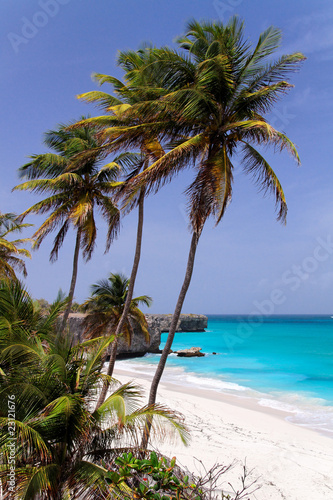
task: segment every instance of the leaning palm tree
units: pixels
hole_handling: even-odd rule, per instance
[[[108,229],[106,245],[106,251],[118,233],[120,217],[118,209],[110,197],[114,192],[115,181],[119,175],[120,165],[114,162],[100,166],[107,155],[97,129],[88,125],[82,126],[71,130],[67,129],[68,125],[61,125],[57,130],[46,133],[45,144],[56,152],[31,156],[32,160],[19,169],[20,176],[30,180],[15,187],[16,190],[27,190],[41,194],[47,193],[48,196],[25,211],[21,216],[24,217],[31,213],[43,214],[51,213],[33,236],[34,240],[33,248],[37,249],[48,234],[56,229],[58,230],[50,256],[51,262],[57,260],[58,254],[68,230],[72,226],[76,233],[76,239],[73,262],[73,269],[70,287],[68,295],[68,304],[63,317],[62,328],[64,328],[71,308],[76,284],[80,247],[83,252],[83,256],[87,261],[91,258],[95,245],[97,232],[95,220],[95,210],[99,211],[108,224]],[[117,162],[126,161],[126,154],[124,158],[119,158]]]
[[[11,279],[16,279],[15,270],[22,272],[23,276],[27,275],[25,264],[21,256],[31,258],[30,252],[24,248],[20,248],[21,245],[31,241],[31,238],[18,239],[9,241],[7,237],[14,233],[21,232],[24,228],[32,226],[29,224],[23,224],[18,218],[18,216],[12,213],[0,213],[0,279],[8,278]]]
[[[120,52],[118,59],[118,64],[124,71],[126,84],[112,76],[101,74],[94,74],[94,78],[100,85],[107,83],[111,85],[114,95],[100,91],[92,91],[77,96],[87,102],[93,103],[108,113],[108,115],[91,118],[82,122],[99,127],[106,142],[105,147],[110,151],[127,148],[123,137],[123,128],[134,127],[140,131],[140,139],[136,145],[140,150],[140,157],[137,163],[125,180],[123,186],[131,179],[144,170],[153,162],[165,153],[155,135],[151,135],[150,131],[141,126],[145,121],[140,112],[140,105],[148,102],[152,102],[166,91],[156,83],[154,72],[147,72],[147,67],[151,64],[153,52],[143,50],[136,51]],[[126,212],[136,207],[138,208],[138,220],[135,251],[125,304],[115,334],[116,338],[121,335],[129,313],[141,255],[144,215],[145,188],[143,186],[132,196],[131,203],[126,204]],[[106,385],[101,392],[100,402],[106,397],[107,388]],[[110,375],[113,370],[113,361],[111,356],[108,372]],[[123,191],[120,187],[118,194],[118,198],[122,196]]]
[[[104,350],[110,345],[111,339],[98,338],[74,346],[71,335],[52,331],[40,333],[34,322],[32,329],[27,321],[20,325],[8,310],[6,302],[16,302],[25,318],[22,308],[25,303],[30,310],[32,300],[24,289],[19,290],[18,281],[14,289],[7,284],[2,289],[0,300],[0,336],[1,340],[0,361],[0,452],[2,457],[0,471],[0,477],[4,498],[36,499],[47,498],[51,500],[95,498],[123,498],[130,495],[130,488],[123,481],[120,486],[113,484],[106,464],[118,456],[124,448],[138,444],[138,437],[148,415],[156,417],[156,433],[162,435],[167,430],[165,424],[178,433],[185,443],[188,432],[175,413],[160,405],[140,407],[141,391],[132,383],[121,385],[115,382],[114,391],[98,409],[92,410],[100,381],[106,377],[102,372]],[[13,432],[15,436],[15,487],[11,479]]]
[[[124,275],[111,273],[108,278],[99,281],[91,287],[91,297],[84,303],[84,307],[87,312],[84,322],[85,326],[84,336],[91,338],[98,336],[105,335],[113,336],[108,372],[108,376],[112,377],[116,357],[118,341],[121,336],[115,335],[119,323],[122,317],[128,293],[129,281]],[[133,326],[137,326],[139,330],[143,335],[148,344],[150,338],[147,323],[145,316],[139,308],[139,304],[143,304],[149,307],[152,302],[151,297],[146,295],[133,298],[131,300],[128,314],[122,328],[121,335],[129,346],[131,345],[133,336]]]
[[[271,27],[261,34],[254,49],[244,39],[244,25],[236,18],[232,18],[227,24],[190,22],[185,36],[178,41],[183,53],[166,49],[155,49],[155,71],[160,73],[160,79],[169,92],[145,108],[147,119],[146,128],[163,140],[169,140],[168,152],[128,184],[130,195],[144,185],[147,193],[156,191],[182,169],[194,165],[195,178],[186,191],[192,237],[185,276],[172,319],[169,334],[152,383],[149,399],[150,404],[156,400],[157,390],[173,340],[178,320],[191,279],[197,246],[205,223],[209,217],[215,217],[216,225],[220,222],[231,199],[235,156],[239,159],[244,171],[252,176],[260,188],[273,194],[278,208],[278,219],[284,222],[286,218],[287,208],[284,192],[276,174],[262,154],[262,147],[271,146],[278,151],[286,150],[300,163],[295,145],[282,133],[270,125],[267,117],[275,104],[292,86],[285,78],[287,74],[297,69],[304,56],[299,53],[281,56],[277,61],[272,61],[271,56],[279,46],[281,38],[279,30]],[[122,132],[127,135],[127,145],[136,145],[138,132],[129,128]],[[147,435],[143,444],[147,444]]]

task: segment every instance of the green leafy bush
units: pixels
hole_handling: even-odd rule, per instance
[[[124,483],[130,486],[132,490],[132,498],[152,500],[179,500],[184,499],[201,500],[203,492],[196,484],[191,482],[188,475],[184,475],[179,467],[177,467],[175,457],[170,460],[165,457],[158,457],[155,452],[151,452],[149,458],[138,458],[131,453],[124,453],[114,461],[115,469],[108,472],[107,479],[110,483],[120,485]]]

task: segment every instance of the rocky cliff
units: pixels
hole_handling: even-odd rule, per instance
[[[129,348],[126,343],[121,338],[118,345],[118,354],[124,356],[141,356],[148,352],[155,353],[159,352],[159,348],[161,340],[161,333],[169,331],[172,315],[158,314],[146,314],[147,323],[150,335],[150,343],[147,345],[142,335],[135,328],[132,344]],[[196,332],[204,331],[207,326],[207,317],[203,315],[189,314],[181,314],[177,327],[177,331]],[[82,341],[83,327],[82,325],[85,314],[73,313],[69,317],[69,328],[74,333],[75,337],[78,341]]]

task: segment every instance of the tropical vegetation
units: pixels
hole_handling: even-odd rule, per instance
[[[278,220],[285,224],[288,206],[282,186],[266,155],[266,148],[289,153],[298,165],[300,161],[295,144],[269,121],[275,105],[291,88],[290,76],[305,58],[301,53],[274,56],[280,48],[281,32],[271,26],[263,32],[254,46],[245,38],[244,24],[235,16],[228,23],[190,21],[176,48],[147,46],[137,51],[119,52],[117,62],[124,74],[124,81],[105,74],[93,75],[98,84],[110,84],[112,93],[91,90],[78,98],[95,104],[105,112],[104,116],[88,117],[62,125],[46,133],[44,142],[51,152],[31,156],[29,161],[18,170],[23,181],[14,190],[27,190],[43,198],[18,216],[12,213],[0,213],[0,456],[0,481],[5,498],[50,499],[88,498],[105,499],[143,498],[162,499],[208,498],[202,481],[197,482],[178,469],[174,461],[146,451],[152,431],[162,436],[167,424],[186,442],[187,430],[178,414],[156,403],[157,391],[173,341],[178,321],[191,280],[197,248],[208,219],[220,223],[232,199],[235,165],[251,177],[261,191],[274,195]],[[137,324],[148,342],[149,336],[146,320],[138,305],[150,306],[151,298],[145,295],[133,298],[141,253],[145,200],[185,169],[191,169],[192,181],[185,191],[191,240],[184,279],[175,307],[167,340],[151,384],[148,405],[142,406],[142,391],[133,383],[122,385],[112,378],[118,342],[122,336],[130,345],[133,335],[133,325]],[[27,274],[23,257],[31,257],[24,247],[29,238],[11,240],[11,235],[29,227],[23,220],[30,214],[48,215],[31,237],[36,250],[50,233],[56,232],[50,256],[50,261],[55,261],[70,228],[75,232],[73,267],[68,296],[60,294],[52,305],[41,299],[35,302],[15,273]],[[88,262],[96,246],[98,213],[107,225],[106,252],[119,233],[121,217],[137,207],[138,217],[133,265],[129,279],[121,274],[112,274],[92,286],[90,297],[82,306],[74,302],[80,252]],[[72,336],[67,324],[69,312],[85,310],[86,339],[80,343]],[[15,492],[12,483],[12,457],[13,435],[15,439]],[[109,352],[110,360],[105,374],[104,362]],[[236,498],[242,498],[246,488]]]
[[[15,494],[11,497],[23,499],[46,498],[52,499],[77,498],[123,498],[131,492],[126,482],[116,483],[111,480],[106,464],[111,463],[123,450],[136,445],[147,416],[154,415],[157,419],[155,429],[158,435],[165,435],[165,425],[178,432],[184,443],[187,438],[187,430],[174,412],[160,405],[140,407],[141,390],[132,383],[121,385],[112,379],[112,394],[95,410],[95,402],[101,382],[108,376],[102,373],[104,352],[112,341],[112,337],[106,338],[100,337],[74,345],[71,334],[57,331],[56,322],[67,301],[58,300],[51,306],[49,315],[42,315],[34,309],[34,302],[19,281],[0,282],[0,396],[0,451],[2,458],[0,477],[5,495],[12,491],[10,477],[12,448],[15,436]]]
[[[148,345],[150,339],[147,322],[145,316],[139,308],[139,304],[143,304],[149,307],[153,300],[147,295],[137,297],[131,299],[129,310],[121,331],[121,335],[116,333],[118,325],[122,317],[127,298],[129,285],[129,279],[123,275],[111,273],[107,279],[100,280],[95,284],[91,286],[91,294],[90,298],[86,300],[83,306],[86,314],[84,321],[85,329],[83,335],[92,338],[97,336],[108,335],[113,337],[110,353],[110,357],[107,374],[110,378],[112,376],[116,358],[119,337],[123,337],[129,347],[132,342],[135,326],[137,327],[137,331],[143,335]],[[109,384],[106,379],[105,385],[99,397],[98,406],[104,401]]]
[[[47,132],[44,143],[55,152],[31,156],[31,161],[21,167],[19,171],[20,176],[29,180],[16,186],[15,190],[28,190],[42,195],[46,193],[47,197],[32,206],[22,214],[22,218],[31,213],[43,214],[50,213],[46,220],[34,234],[33,248],[38,249],[45,237],[51,232],[58,229],[50,255],[50,260],[55,261],[69,229],[72,226],[76,233],[76,238],[73,262],[73,269],[70,287],[68,296],[69,300],[63,318],[63,329],[66,323],[71,307],[74,295],[78,269],[79,252],[82,248],[83,257],[88,261],[91,257],[95,246],[97,233],[95,218],[95,213],[97,209],[108,224],[106,247],[107,251],[113,239],[118,234],[120,219],[119,211],[110,196],[114,190],[114,184],[119,174],[120,165],[114,162],[101,166],[101,162],[105,159],[106,154],[96,129],[87,125],[71,130],[67,130],[68,126],[62,125],[56,130]]]
[[[286,199],[281,185],[274,171],[260,151],[263,147],[272,146],[275,151],[287,151],[300,164],[299,157],[295,146],[289,138],[269,124],[267,116],[279,98],[293,86],[285,78],[287,74],[297,69],[304,56],[299,53],[281,56],[278,60],[271,61],[270,57],[279,47],[281,40],[281,31],[271,27],[261,34],[254,49],[245,41],[243,24],[235,17],[226,25],[219,23],[200,23],[193,21],[188,24],[186,35],[178,40],[179,46],[188,54],[184,55],[169,50],[163,51],[158,56],[157,69],[162,72],[164,83],[170,92],[163,98],[158,113],[159,120],[164,115],[170,150],[137,178],[136,185],[144,183],[147,191],[158,188],[185,167],[191,165],[195,166],[195,178],[187,190],[190,222],[192,237],[184,281],[176,305],[167,340],[151,385],[149,403],[156,401],[157,390],[174,337],[178,320],[191,279],[198,242],[207,219],[212,216],[218,225],[232,197],[234,159],[236,155],[245,173],[250,175],[262,190],[273,194],[278,211],[278,220],[285,222],[287,213]],[[142,444],[146,445],[149,437],[145,436]]]
[[[263,147],[272,146],[275,151],[287,151],[299,163],[296,147],[286,135],[269,124],[269,115],[275,104],[292,86],[286,79],[289,73],[296,71],[305,56],[299,53],[281,56],[278,60],[272,60],[272,55],[278,50],[281,40],[281,31],[271,27],[261,34],[254,48],[245,40],[243,23],[235,16],[227,24],[191,21],[184,36],[178,39],[179,50],[146,48],[146,67],[140,67],[140,78],[133,70],[129,83],[137,91],[145,92],[145,84],[141,85],[143,75],[153,76],[156,97],[141,101],[125,110],[117,127],[106,128],[105,134],[109,136],[112,144],[121,147],[135,147],[141,143],[142,135],[158,139],[166,152],[151,165],[126,183],[127,203],[131,203],[133,196],[144,187],[146,193],[155,192],[184,168],[194,167],[195,178],[186,191],[192,237],[184,281],[176,305],[167,340],[151,387],[149,402],[153,403],[156,399],[157,390],[173,340],[180,313],[191,279],[197,247],[206,221],[211,217],[220,222],[232,197],[234,162],[236,158],[245,172],[250,175],[262,190],[273,194],[278,211],[278,220],[285,222],[287,211],[286,199],[281,185],[273,169],[263,155]],[[100,125],[106,118],[100,117]]]
[[[100,132],[105,142],[105,147],[110,152],[126,147],[124,140],[117,141],[117,130],[126,123],[131,126],[133,122],[131,117],[128,121],[127,114],[140,105],[148,101],[152,101],[160,96],[160,90],[153,73],[149,73],[145,70],[151,58],[149,51],[141,50],[137,52],[130,51],[126,52],[120,52],[117,61],[119,66],[123,69],[125,83],[112,76],[94,73],[94,78],[100,86],[107,82],[111,87],[115,96],[101,91],[92,91],[77,96],[87,102],[92,102],[109,114],[85,120],[77,125],[88,124],[100,128]],[[141,255],[144,217],[144,204],[146,193],[144,184],[132,195],[130,203],[126,203],[124,212],[127,213],[137,206],[138,210],[138,218],[135,251],[125,304],[115,334],[117,339],[122,333],[127,321],[127,317],[130,312],[132,298]],[[141,151],[138,161],[132,170],[120,186],[117,199],[121,199],[128,182],[164,154],[162,147],[156,136],[152,136],[149,130],[144,127],[140,127],[145,117],[136,112],[135,126],[140,128],[140,135],[136,147]],[[105,385],[99,400],[103,401],[106,395],[107,388]],[[107,374],[112,374],[113,366],[112,356]]]
[[[31,241],[29,238],[11,240],[7,239],[14,233],[19,233],[25,228],[31,226],[31,224],[23,224],[21,220],[13,213],[0,213],[0,279],[16,279],[17,277],[15,271],[20,271],[26,278],[27,274],[25,263],[21,257],[26,257],[31,258],[30,252],[24,248],[19,247]]]

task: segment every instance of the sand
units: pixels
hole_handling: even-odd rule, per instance
[[[198,460],[202,461],[207,469],[218,463],[225,465],[234,464],[233,468],[223,475],[223,488],[225,492],[232,493],[231,483],[236,490],[241,490],[241,477],[245,463],[248,471],[252,471],[248,479],[248,484],[257,479],[255,486],[260,486],[259,490],[245,497],[255,500],[333,500],[333,439],[319,434],[312,430],[285,421],[286,413],[261,407],[253,400],[219,393],[215,391],[184,387],[166,382],[162,378],[158,395],[158,401],[182,413],[191,434],[190,444],[187,448],[179,441],[172,443],[164,442],[157,445],[159,450],[170,457],[176,456],[178,462],[193,472],[204,472]],[[116,369],[114,376],[123,383],[132,380],[144,387],[148,392],[150,376]]]

